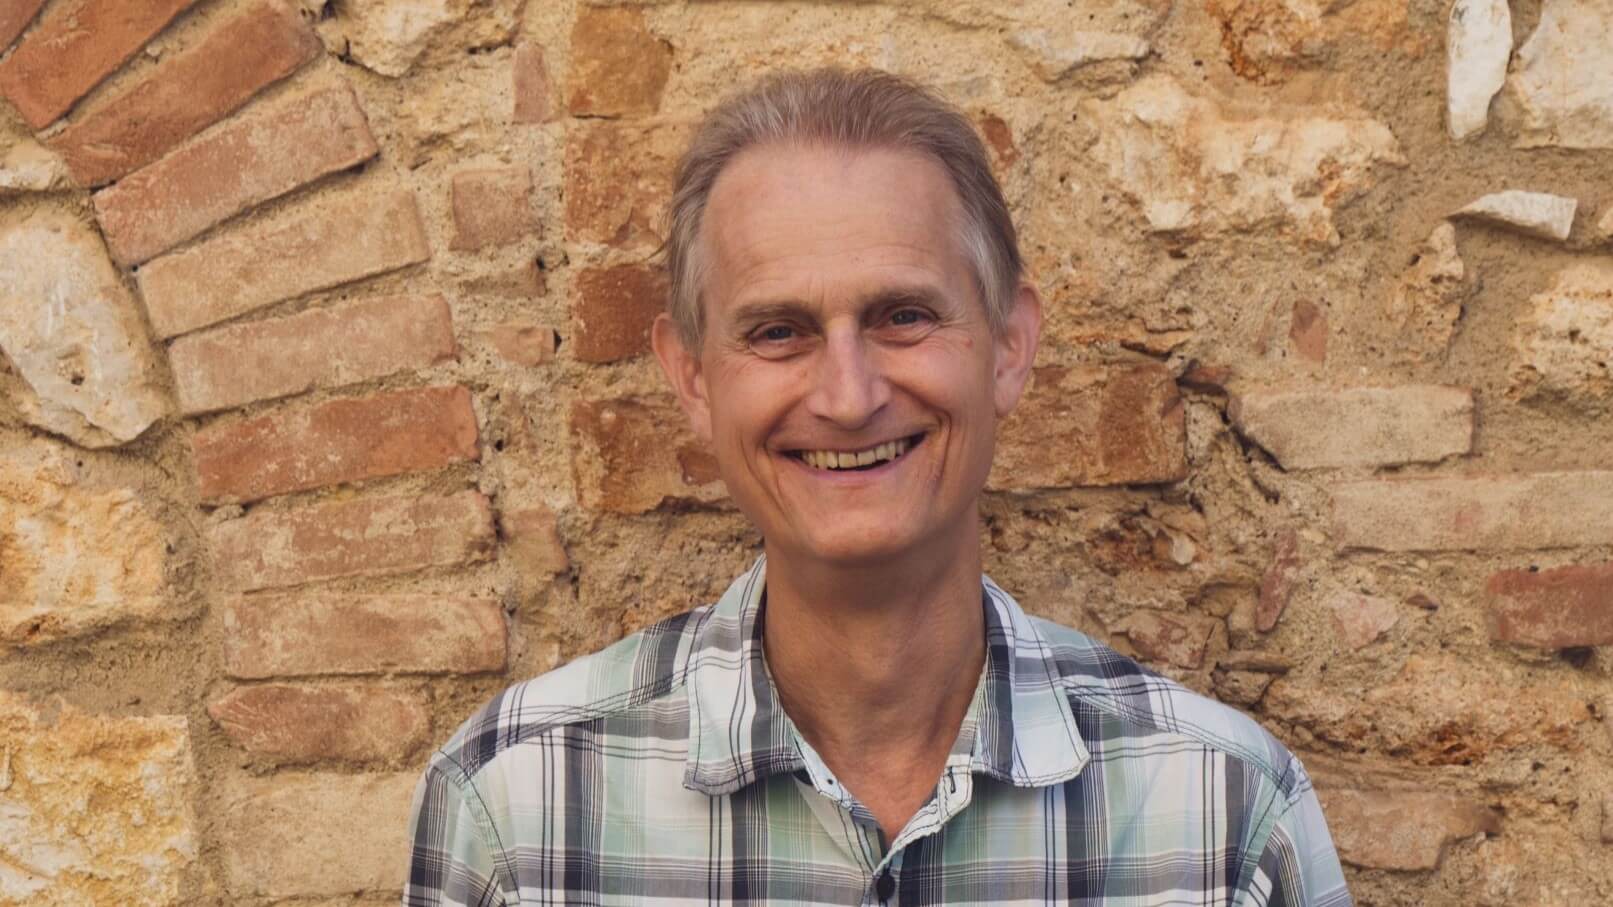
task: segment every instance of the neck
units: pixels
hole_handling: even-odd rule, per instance
[[[872,786],[889,786],[869,774],[878,766],[914,778],[924,794],[935,784],[965,716],[985,659],[978,531],[971,521],[957,537],[912,557],[873,565],[846,566],[814,564],[769,549],[764,639],[766,658],[783,707],[801,733],[835,773],[872,809]]]

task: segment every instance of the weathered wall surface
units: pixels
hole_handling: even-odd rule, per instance
[[[409,789],[427,751],[493,691],[714,596],[758,549],[643,353],[663,284],[653,265],[671,164],[698,113],[744,76],[778,64],[868,63],[933,81],[976,117],[997,158],[1050,319],[1034,388],[1005,435],[982,526],[990,572],[1034,611],[1083,628],[1192,686],[1253,712],[1312,766],[1356,893],[1364,905],[1613,903],[1613,4],[1591,0],[1219,0],[595,3],[447,0],[10,0],[0,6],[0,447],[0,904],[372,904],[396,897]]]

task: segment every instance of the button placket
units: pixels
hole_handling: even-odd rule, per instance
[[[874,884],[875,896],[881,905],[890,905],[895,896],[897,888],[896,881],[892,874],[892,870],[888,867],[876,876]]]
[[[875,902],[883,907],[892,907],[899,903],[900,879],[902,865],[906,850],[902,849],[889,854],[883,865],[873,878],[870,890]]]

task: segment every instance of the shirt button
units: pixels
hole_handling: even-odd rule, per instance
[[[886,902],[894,895],[896,887],[895,881],[891,876],[888,870],[884,870],[877,879],[875,887],[878,898],[881,902]]]

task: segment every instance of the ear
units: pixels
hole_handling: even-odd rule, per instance
[[[651,331],[652,347],[663,371],[674,390],[696,436],[709,443],[712,437],[709,398],[698,350],[689,350],[677,326],[668,314],[662,313],[654,321]]]
[[[995,339],[994,401],[998,419],[1005,418],[1017,404],[1027,384],[1036,355],[1042,322],[1042,309],[1040,297],[1034,285],[1023,280],[1016,289],[1012,306],[1001,335]]]

